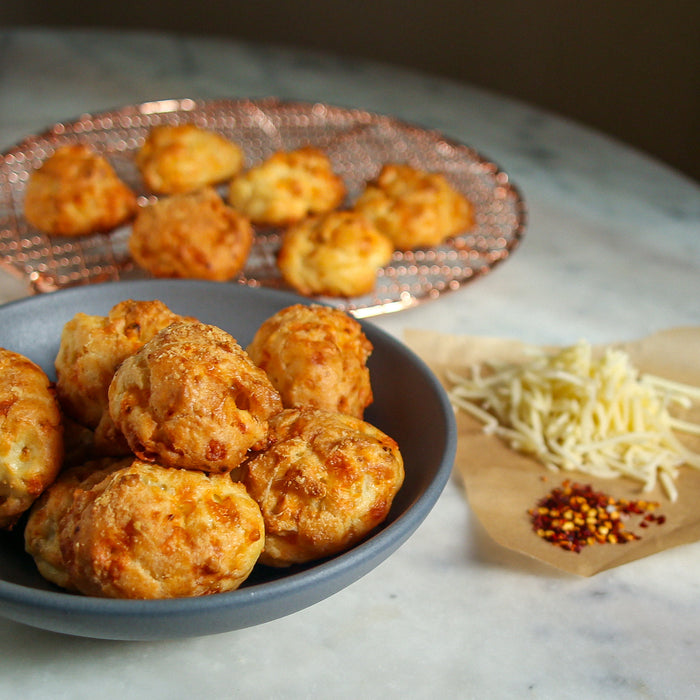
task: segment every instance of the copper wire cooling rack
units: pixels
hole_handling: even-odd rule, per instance
[[[385,162],[403,162],[424,170],[439,171],[475,205],[475,226],[438,247],[394,253],[391,263],[380,272],[374,293],[350,299],[322,299],[361,318],[400,310],[437,298],[483,275],[514,252],[525,231],[526,212],[523,197],[503,170],[468,146],[452,140],[435,131],[417,127],[380,114],[320,104],[288,102],[271,98],[263,100],[231,100],[199,101],[186,99],[149,102],[94,114],[86,114],[73,121],[55,124],[43,134],[30,136],[3,154],[0,163],[0,266],[25,279],[35,294],[88,283],[145,278],[149,276],[132,263],[127,244],[131,227],[124,226],[109,233],[76,238],[50,238],[27,223],[23,214],[24,193],[30,173],[60,146],[83,142],[107,157],[121,178],[135,190],[142,204],[154,198],[144,188],[133,157],[153,125],[189,122],[220,133],[242,145],[248,166],[257,163],[275,152],[312,144],[326,151],[336,172],[344,178],[348,193],[346,204],[350,205]],[[256,240],[244,271],[231,283],[285,289],[275,262],[281,231],[274,229],[256,230]]]

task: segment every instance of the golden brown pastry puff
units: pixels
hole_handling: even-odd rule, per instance
[[[215,132],[207,130],[190,123],[176,125],[161,125],[153,127],[136,155],[136,162],[146,186],[156,194],[173,194],[191,191],[207,185],[213,185],[229,179],[235,175],[242,169],[244,162],[244,154],[242,148],[236,143]]]
[[[337,411],[362,418],[365,408],[373,401],[369,370],[366,363],[373,349],[359,322],[341,310],[325,306],[296,304],[281,310],[262,323],[246,351],[254,362],[265,371],[282,398],[285,408],[309,407]]]
[[[378,229],[392,240],[396,248],[403,250],[439,245],[447,238],[470,228],[473,222],[472,204],[459,192],[450,185],[443,174],[426,172],[403,164],[387,164],[381,170],[377,178],[368,184],[354,205],[354,210],[368,218]]]
[[[250,449],[262,444],[267,433],[269,416],[282,409],[281,399],[263,371],[257,367],[229,334],[214,326],[184,322],[174,324],[160,332],[138,352],[125,360],[116,372],[109,389],[109,409],[111,417],[126,439],[132,451],[144,461],[154,461],[166,466],[198,470],[214,473],[230,471],[239,465]]]
[[[174,598],[206,595],[235,589],[248,577],[258,559],[264,543],[264,524],[259,508],[240,483],[233,482],[228,475],[211,475],[134,460],[130,466],[114,471],[89,489],[78,493],[71,506],[60,520],[58,536],[63,562],[71,585],[83,594],[102,597],[140,599]]]
[[[63,454],[63,439],[60,409],[47,376],[40,367],[23,355],[0,347],[0,528],[10,529],[49,484],[53,482],[61,466]]]
[[[403,483],[404,473],[402,456],[395,441],[374,426],[350,416],[332,412],[288,409],[271,419],[267,448],[247,461],[242,468],[241,478],[251,496],[259,503],[265,523],[265,546],[260,558],[260,563],[278,567],[308,562],[343,551],[358,542],[387,517],[395,495]]]
[[[37,169],[31,173],[27,186],[24,206],[25,216],[28,222],[49,235],[74,237],[99,232],[107,232],[130,220],[135,213],[137,206],[135,194],[117,175],[107,160],[102,156],[95,153],[87,146],[79,144],[60,147]]]
[[[95,440],[98,451],[104,454],[123,454],[129,451],[122,437],[116,432],[108,411],[108,388],[116,369],[124,359],[135,352],[163,328],[184,318],[173,312],[160,300],[138,301],[129,299],[116,304],[106,316],[90,315],[80,312],[64,325],[55,362],[57,395],[64,412],[78,423],[96,431]]]
[[[244,214],[255,224],[275,226],[286,225],[299,221],[309,215],[324,213],[336,208],[345,197],[346,189],[342,179],[333,172],[331,163],[325,153],[314,147],[307,146],[291,151],[278,151],[264,161],[233,179],[229,189],[229,200],[232,206]]]
[[[75,590],[70,580],[60,549],[59,534],[61,520],[71,507],[81,491],[88,491],[112,472],[131,464],[133,457],[120,460],[108,459],[91,461],[66,469],[60,473],[58,477],[41,495],[35,502],[30,510],[24,532],[25,550],[32,556],[39,571],[45,579],[68,590]]]
[[[140,209],[134,222],[128,245],[132,256],[138,265],[156,277],[171,278],[193,278],[217,281],[227,281],[239,273],[245,265],[253,242],[253,229],[248,219],[227,205],[213,188],[207,187],[196,191],[161,199]]]
[[[308,218],[289,227],[285,232],[277,259],[277,264],[283,278],[300,293],[306,295],[325,295],[347,297],[359,296],[371,292],[375,286],[378,270],[390,262],[394,248],[390,239],[379,231],[364,217],[352,211],[334,211],[323,215]]]

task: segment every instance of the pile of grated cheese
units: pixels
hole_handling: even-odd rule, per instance
[[[582,341],[552,354],[538,350],[522,364],[488,364],[472,367],[469,378],[450,372],[447,379],[453,384],[449,394],[452,405],[466,411],[484,423],[484,432],[500,435],[514,449],[535,457],[551,470],[575,470],[594,476],[609,478],[626,476],[642,482],[644,492],[653,489],[658,481],[670,500],[675,501],[678,495],[675,483],[680,465],[700,468],[700,455],[687,449],[674,434],[673,430],[700,435],[700,425],[673,418],[668,409],[674,405],[690,407],[694,401],[700,401],[700,388],[672,382],[652,375],[640,375],[624,351],[609,348],[596,358],[589,343]]]

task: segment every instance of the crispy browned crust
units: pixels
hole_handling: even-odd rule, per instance
[[[207,187],[197,191],[161,199],[140,209],[134,222],[128,245],[132,256],[138,265],[157,277],[172,278],[192,278],[216,281],[226,281],[238,274],[245,266],[253,241],[253,229],[247,218],[225,204],[213,188]]]
[[[173,324],[159,333],[138,352],[125,360],[116,372],[109,389],[109,412],[116,426],[121,430],[133,452],[145,461],[156,461],[162,465],[211,472],[227,472],[238,466],[249,450],[262,443],[266,437],[269,417],[282,408],[281,399],[265,373],[255,365],[230,335],[219,328],[197,322]]]
[[[132,462],[132,458],[120,460],[106,458],[102,460],[90,461],[64,470],[52,484],[44,491],[31,508],[24,532],[25,549],[32,556],[39,571],[44,578],[59,586],[73,591],[77,590],[71,582],[60,548],[59,535],[61,521],[81,492],[89,491],[109,474],[118,469],[127,466]]]
[[[332,166],[326,154],[317,148],[309,146],[290,151],[278,151],[261,163],[234,178],[229,186],[229,200],[232,206],[245,215],[255,224],[266,225],[286,225],[297,222],[309,215],[324,213],[339,206],[346,194],[346,188],[341,178],[333,172]]]
[[[354,210],[364,216],[375,225],[377,229],[391,239],[396,248],[404,250],[438,245],[451,236],[471,228],[473,221],[473,209],[469,200],[451,186],[443,174],[426,172],[404,164],[387,164],[381,170],[377,178],[369,183],[354,205]]]
[[[315,304],[310,305],[296,304],[281,310],[268,319],[260,326],[247,350],[253,362],[265,371],[280,395],[285,408],[307,407],[336,411],[362,418],[365,408],[373,401],[369,370],[366,363],[373,347],[357,321],[341,310]]]
[[[134,460],[130,465],[113,471],[89,487],[74,490],[72,502],[59,520],[57,537],[62,561],[70,587],[84,594],[102,597],[144,599],[201,596],[235,589],[248,577],[258,559],[264,543],[264,525],[259,508],[240,483],[235,483],[226,475],[209,475]]]
[[[259,504],[265,521],[266,539],[260,563],[278,567],[307,562],[341,552],[358,542],[387,517],[394,497],[404,479],[403,461],[397,443],[374,426],[350,416],[332,412],[288,409],[271,419],[267,448],[244,464],[241,478],[250,494]]]
[[[277,260],[278,267],[284,279],[302,295],[323,295],[347,297],[358,296],[371,292],[376,283],[378,270],[390,262],[394,248],[391,240],[380,232],[364,217],[352,211],[334,211],[323,215],[308,218],[288,228],[284,235]]]
[[[39,229],[50,235],[63,236],[79,236],[99,232],[107,232],[130,220],[136,211],[136,196],[126,184],[121,181],[107,160],[84,145],[78,144],[58,148],[39,168],[32,172],[27,187],[24,206],[26,219]]]
[[[244,163],[244,153],[240,146],[218,133],[201,128],[191,123],[176,125],[161,125],[153,127],[136,155],[136,162],[146,186],[152,191],[159,194],[174,194],[192,191],[207,185],[214,185],[229,179],[241,171]]]
[[[59,400],[65,413],[78,423],[96,431],[96,447],[104,454],[122,454],[129,453],[123,439],[115,429],[107,410],[109,385],[116,369],[124,359],[134,353],[159,331],[174,322],[183,320],[183,316],[173,313],[161,300],[141,301],[128,299],[118,303],[112,308],[107,316],[96,316],[78,313],[64,326],[55,363],[57,377],[56,388]]]
[[[60,468],[64,450],[60,409],[48,378],[42,369],[23,355],[0,347],[0,528],[10,529],[49,484],[53,482]]]

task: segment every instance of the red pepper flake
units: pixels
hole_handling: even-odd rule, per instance
[[[579,553],[586,546],[596,544],[621,544],[640,539],[638,535],[624,528],[623,521],[631,516],[643,516],[639,526],[646,528],[651,524],[664,525],[665,516],[652,513],[660,504],[651,501],[618,499],[601,492],[594,491],[591,485],[582,485],[566,480],[538,502],[535,508],[529,509],[533,529],[538,536],[565,550]]]

